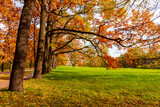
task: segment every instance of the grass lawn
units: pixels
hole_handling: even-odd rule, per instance
[[[104,106],[136,106],[134,105],[141,106],[160,106],[160,70],[152,69],[133,69],[107,70],[104,68],[74,67],[76,68],[62,66],[57,68],[57,69],[46,75],[44,75],[42,80],[38,80],[32,79],[24,82],[24,86],[25,92],[22,94],[16,92],[0,91],[0,105],[5,106]]]

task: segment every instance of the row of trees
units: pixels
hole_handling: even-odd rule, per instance
[[[123,67],[139,68],[159,68],[160,66],[160,51],[159,44],[154,45],[156,44],[152,45],[151,45],[144,47],[139,47],[129,48],[126,53],[121,55],[119,58],[119,62],[122,66]]]
[[[119,1],[111,0],[108,1],[104,0],[36,0],[26,0],[22,1],[24,4],[23,9],[16,7],[12,0],[6,0],[4,1],[0,1],[0,5],[2,5],[0,11],[0,15],[1,21],[6,28],[1,28],[1,37],[0,44],[2,50],[0,50],[3,53],[0,55],[2,63],[9,57],[13,63],[10,81],[9,90],[14,91],[23,92],[23,84],[24,68],[25,68],[27,59],[35,65],[34,74],[33,78],[40,79],[42,78],[41,74],[46,74],[51,71],[51,67],[55,68],[58,60],[59,60],[59,63],[63,63],[63,61],[70,60],[70,61],[74,67],[78,61],[79,65],[84,65],[84,62],[89,64],[88,61],[97,63],[101,60],[103,61],[102,65],[106,64],[108,68],[113,67],[115,68],[118,67],[117,59],[113,58],[108,55],[107,49],[112,47],[113,44],[119,47],[130,47],[136,44],[145,45],[155,43],[159,41],[159,25],[156,25],[153,21],[157,18],[153,17],[155,12],[150,11],[150,1],[146,1],[144,0],[140,2],[137,0],[132,1],[128,0]],[[154,9],[155,11],[158,3],[155,3]],[[8,20],[13,22],[6,24]],[[12,43],[8,43],[8,40],[12,40]],[[12,50],[14,55],[14,61],[13,59]],[[60,54],[62,56],[57,58]],[[7,33],[10,32],[10,35]]]

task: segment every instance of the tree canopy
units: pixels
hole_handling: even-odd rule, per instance
[[[88,65],[102,66],[106,65],[108,69],[109,68],[118,68],[118,59],[111,57],[108,53],[108,48],[112,48],[113,45],[118,47],[119,49],[124,48],[135,46],[144,46],[152,44],[156,46],[160,39],[159,37],[160,29],[160,25],[154,22],[160,16],[156,14],[159,6],[159,0],[28,0],[20,1],[24,4],[23,8],[15,4],[18,0],[6,0],[0,2],[0,23],[4,25],[4,28],[1,28],[0,49],[0,56],[1,60],[0,63],[8,62],[12,63],[14,57],[11,81],[10,90],[17,91],[22,91],[24,68],[26,65],[26,60],[31,63],[31,66],[35,65],[34,78],[38,78],[41,79],[41,73],[45,74],[50,72],[52,65],[54,69],[57,64],[69,63],[67,62],[68,60],[74,67],[76,64],[81,65],[89,64]],[[14,83],[17,79],[21,85],[19,89],[15,88],[13,84],[18,84]],[[136,51],[128,51],[129,52],[135,52],[134,55],[137,55]],[[128,58],[133,56],[130,53]],[[128,64],[132,64],[134,62],[128,62]],[[88,63],[88,61],[93,62],[95,63]],[[20,72],[19,76],[16,75]],[[17,36],[17,42],[15,41]]]

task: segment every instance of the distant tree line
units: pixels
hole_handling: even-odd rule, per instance
[[[128,49],[126,53],[121,55],[119,58],[119,62],[121,65],[121,67],[126,68],[146,68],[159,69],[160,67],[160,47],[157,43],[157,45],[150,45],[146,47],[136,47]]]

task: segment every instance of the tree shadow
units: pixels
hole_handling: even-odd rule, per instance
[[[3,88],[5,89],[0,90],[2,92],[8,92],[8,88]]]
[[[73,71],[73,72],[65,70],[66,71],[60,71],[56,70],[58,71],[54,71],[49,74],[43,77],[49,80],[79,80],[83,81],[92,80],[97,78],[100,77],[100,78],[105,77],[106,80],[106,78],[109,79],[113,79],[114,77],[110,75],[100,75],[94,74],[96,75],[92,74],[90,75],[86,74],[88,75],[82,74],[78,72]]]
[[[58,70],[54,71],[50,73],[43,77],[49,80],[54,80],[58,81],[60,80],[64,80],[75,81],[73,80],[87,81],[92,80],[90,81],[95,80],[100,80],[97,78],[100,78],[103,82],[103,80],[107,81],[105,80],[111,80],[120,81],[118,80],[127,81],[134,80],[134,79],[136,80],[137,78],[137,81],[154,81],[155,79],[157,80],[160,76],[160,75],[152,74],[138,75],[134,74],[136,75],[132,74],[109,74],[111,73],[105,74],[83,74],[77,71],[78,72],[74,71],[72,73],[72,70]],[[142,79],[139,79],[140,78]]]

